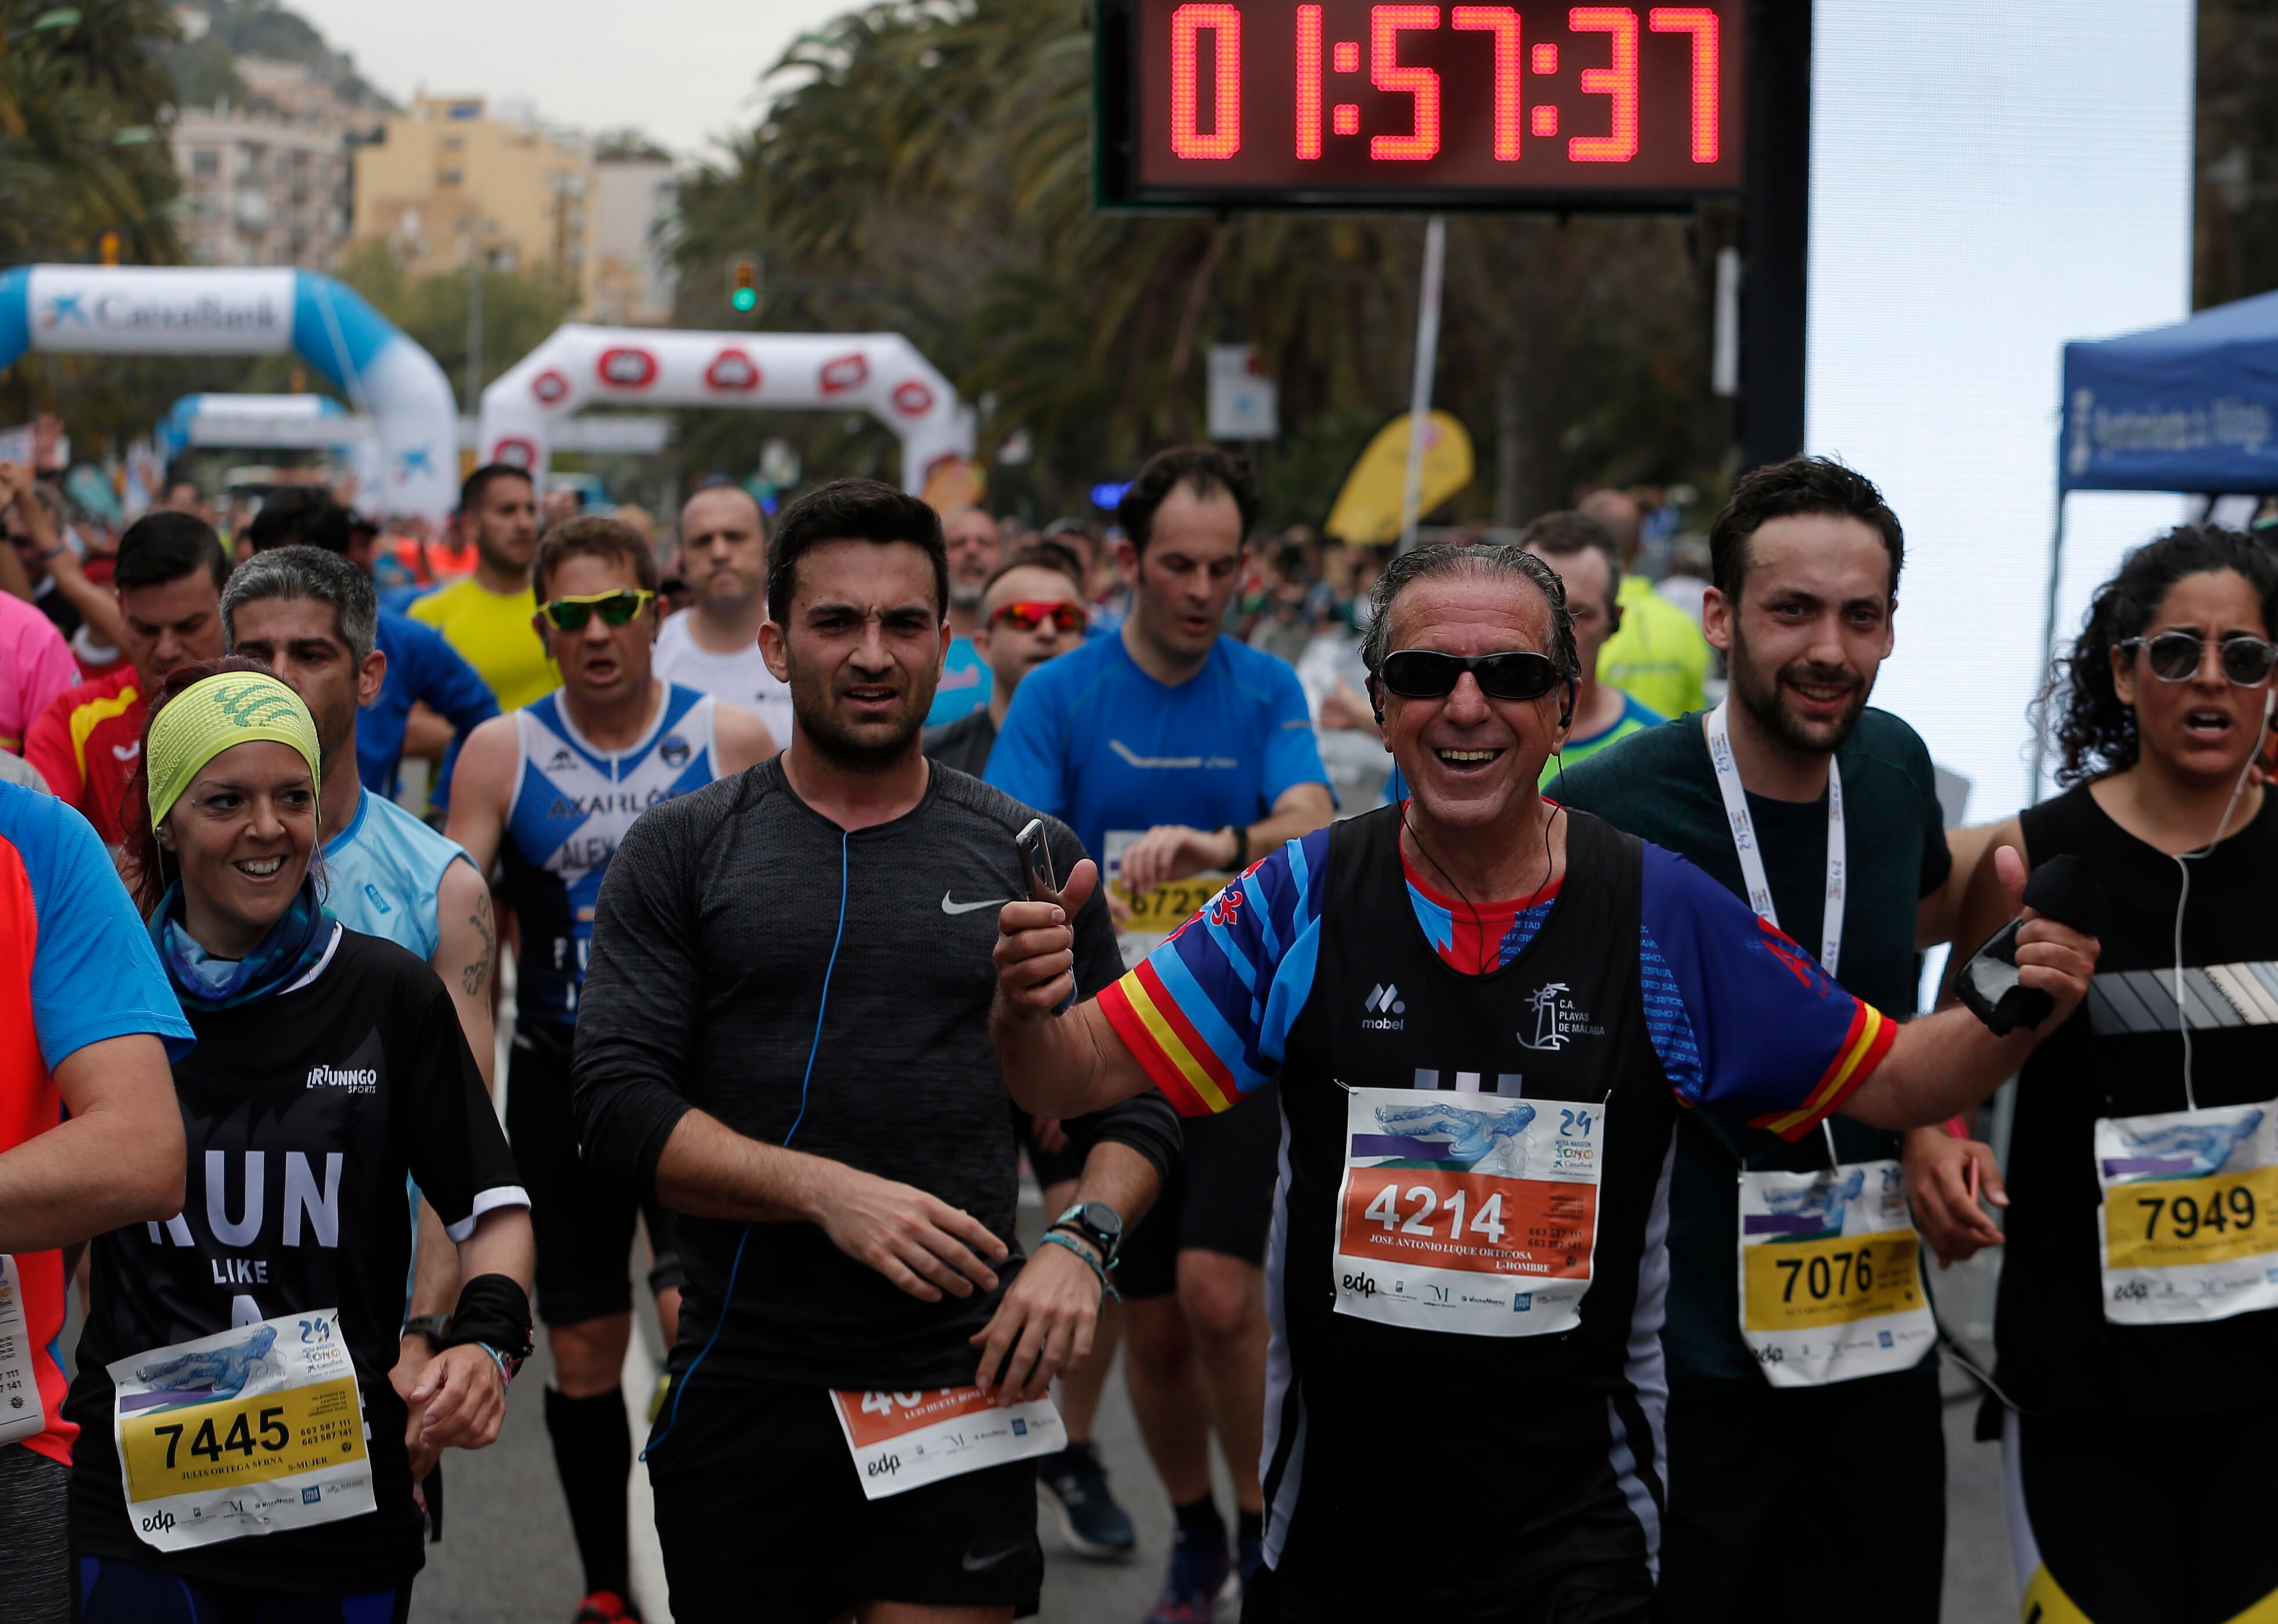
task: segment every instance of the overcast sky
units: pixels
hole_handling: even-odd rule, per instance
[[[858,0],[554,0],[540,7],[518,0],[287,0],[340,49],[351,52],[362,74],[391,97],[406,102],[418,90],[527,101],[547,119],[593,132],[634,126],[678,153],[696,155],[713,137],[750,122],[758,112],[758,80],[799,33],[855,7]]]

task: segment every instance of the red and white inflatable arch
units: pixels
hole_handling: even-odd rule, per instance
[[[944,377],[904,337],[897,333],[837,334],[768,333],[608,327],[566,324],[483,392],[478,438],[483,461],[515,463],[543,477],[554,426],[585,407],[613,402],[653,406],[707,406],[868,411],[894,433],[903,445],[902,483],[913,494],[922,491],[929,469],[944,456],[973,454],[975,419]]]

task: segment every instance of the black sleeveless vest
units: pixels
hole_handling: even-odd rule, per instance
[[[2029,1057],[2020,1075],[2007,1176],[2011,1202],[1996,1319],[2001,1384],[2023,1409],[2173,1417],[2269,1405],[2278,1389],[2278,1310],[2244,1314],[2204,1324],[2121,1327],[2104,1321],[2098,1217],[2102,1202],[2091,1152],[2094,1120],[2183,1110],[2182,1046],[2174,1007],[2175,922],[2181,881],[2176,862],[2121,829],[2082,785],[2021,815],[2027,852],[2036,866],[2067,852],[2088,859],[2104,889],[2108,917],[2090,998]],[[2182,947],[2186,971],[2278,961],[2278,794],[2269,794],[2254,822],[2192,862]],[[2192,1019],[2194,1095],[2201,1107],[2254,1103],[2278,1098],[2278,1025],[2244,1020],[2204,975],[2186,975]]]
[[[1676,1101],[1647,1034],[1640,978],[1640,843],[1591,816],[1569,813],[1566,876],[1540,931],[1514,961],[1486,977],[1462,974],[1441,959],[1424,934],[1407,892],[1399,849],[1401,808],[1391,806],[1335,825],[1330,836],[1312,991],[1290,1030],[1280,1079],[1285,1134],[1283,1186],[1268,1267],[1277,1342],[1270,1370],[1267,1498],[1284,1566],[1304,1573],[1374,1537],[1394,1484],[1466,1486],[1434,1499],[1433,1536],[1446,1549],[1480,1553],[1534,1544],[1534,1533],[1612,1560],[1642,1559],[1659,1498],[1660,1319],[1666,1279],[1667,1176]],[[1335,1207],[1347,1152],[1347,1087],[1466,1091],[1604,1104],[1605,1143],[1592,1279],[1573,1331],[1522,1337],[1431,1333],[1334,1313]]]

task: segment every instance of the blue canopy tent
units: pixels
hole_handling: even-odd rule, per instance
[[[2218,494],[2278,493],[2278,291],[2207,310],[2181,323],[2105,341],[2068,342],[2064,348],[2057,514],[2045,598],[2044,652],[2053,650],[2068,497],[2074,490],[2145,491]],[[2038,793],[2042,744],[2036,736],[2030,793]]]

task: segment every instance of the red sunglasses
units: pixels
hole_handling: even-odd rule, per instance
[[[1067,602],[1014,601],[1001,606],[990,618],[990,628],[1009,622],[1014,629],[1024,632],[1037,631],[1048,618],[1062,632],[1073,634],[1083,631],[1088,621],[1082,606]]]

